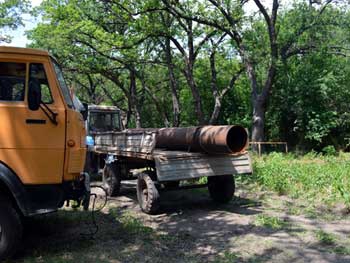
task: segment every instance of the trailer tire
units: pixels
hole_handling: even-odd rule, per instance
[[[227,203],[231,201],[234,195],[235,189],[235,181],[233,176],[231,175],[220,175],[222,176],[218,176],[208,177],[208,189],[211,197],[215,202],[220,203]]]
[[[143,173],[138,176],[137,187],[137,195],[138,201],[142,211],[148,214],[154,214],[158,211],[160,204],[160,196],[158,191],[153,181],[149,175],[145,173]]]
[[[5,197],[0,196],[0,262],[4,260],[9,259],[14,253],[16,249],[17,249],[22,237],[23,228],[20,216],[16,209],[14,207],[10,200]]]
[[[120,194],[121,180],[119,170],[116,162],[112,162],[114,163],[105,164],[103,171],[102,180],[103,178],[103,185],[105,188],[108,196],[116,196]]]

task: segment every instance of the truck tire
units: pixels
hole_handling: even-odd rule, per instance
[[[16,249],[17,249],[22,237],[23,228],[19,213],[18,213],[9,200],[0,196],[0,262],[9,258],[13,255]]]
[[[152,214],[156,213],[159,208],[160,204],[160,196],[158,191],[153,181],[149,175],[145,173],[143,173],[139,175],[137,183],[137,195],[138,201],[142,211],[148,214]]]
[[[102,180],[103,178],[103,185],[106,190],[108,196],[116,196],[120,193],[121,181],[120,175],[118,172],[118,168],[117,163],[113,163],[105,164],[103,171]]]
[[[235,189],[235,181],[233,176],[231,175],[224,175],[220,176],[216,176],[208,177],[208,189],[211,197],[215,202],[220,203],[227,203],[231,201],[234,195]]]

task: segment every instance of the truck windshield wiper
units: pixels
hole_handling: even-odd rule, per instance
[[[47,104],[45,104],[42,100],[40,106],[40,107],[45,114],[53,124],[57,125],[58,124],[57,120],[57,116],[58,114],[54,112],[49,108]]]

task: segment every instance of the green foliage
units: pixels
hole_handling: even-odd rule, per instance
[[[195,99],[188,80],[188,71],[193,71],[193,78],[199,93],[206,123],[210,120],[215,104],[212,71],[210,64],[210,55],[215,51],[217,77],[216,82],[219,95],[228,86],[231,78],[245,64],[236,43],[227,35],[215,46],[223,32],[216,28],[215,33],[200,46],[200,44],[215,27],[190,21],[167,11],[163,1],[145,0],[115,1],[72,0],[68,1],[46,0],[34,12],[42,15],[42,22],[27,34],[32,46],[49,50],[62,64],[69,82],[83,100],[90,103],[116,105],[129,114],[129,127],[136,126],[138,112],[143,127],[160,127],[172,125],[174,108],[169,70],[171,67],[177,84],[177,94],[180,106],[180,126],[198,125],[198,119],[194,107]],[[276,69],[277,73],[266,108],[265,141],[287,141],[290,149],[305,151],[314,150],[320,151],[331,144],[338,150],[347,148],[346,138],[350,138],[350,91],[349,34],[350,12],[339,4],[328,5],[321,14],[319,4],[301,0],[280,7],[277,20],[279,54]],[[264,85],[269,65],[270,44],[266,24],[261,12],[253,13],[245,12],[240,1],[221,1],[220,5],[230,11],[232,16],[238,21],[234,29],[239,31],[248,54],[253,62],[257,77],[258,93]],[[232,87],[222,97],[220,114],[216,120],[217,124],[240,124],[251,129],[253,108],[251,82],[244,71]],[[187,0],[181,2],[181,10],[186,14],[213,21],[225,29],[232,26],[212,4],[199,1]],[[171,38],[170,49],[172,64],[168,64],[165,48],[166,38]],[[199,53],[188,69],[188,56],[195,50]],[[131,72],[136,73],[136,89],[131,88]],[[24,1],[7,0],[6,3],[17,4]],[[189,35],[189,24],[193,29]],[[193,46],[191,50],[191,36]]]
[[[276,191],[280,194],[287,194],[296,198],[300,197],[309,200],[310,204],[317,205],[343,203],[349,208],[349,201],[350,183],[350,155],[342,153],[337,157],[328,155],[324,156],[313,153],[304,156],[298,157],[291,155],[284,155],[277,153],[273,153],[259,158],[255,158],[254,165],[254,173],[253,177],[261,184],[269,189]]]
[[[323,153],[328,156],[336,156],[338,153],[333,145],[329,145],[329,146],[324,147],[322,150]]]
[[[10,42],[11,40],[10,38],[5,32],[6,29],[14,30],[18,28],[18,26],[23,25],[21,15],[25,12],[28,7],[28,1],[26,0],[25,1],[21,0],[2,0],[0,4],[0,43],[3,42]]]

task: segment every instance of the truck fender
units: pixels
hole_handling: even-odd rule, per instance
[[[28,210],[26,204],[26,198],[25,200],[26,192],[24,186],[18,177],[13,170],[12,170],[2,162],[0,160],[0,188],[2,191],[2,184],[5,188],[5,192],[7,189],[9,193],[16,203],[18,208],[19,208],[23,215],[27,215],[28,214]]]

